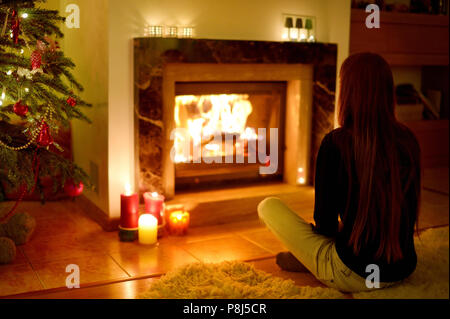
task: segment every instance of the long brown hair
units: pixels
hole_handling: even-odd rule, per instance
[[[353,229],[349,241],[355,254],[359,253],[362,244],[371,241],[379,240],[379,247],[376,253],[376,258],[382,258],[389,263],[403,258],[400,240],[400,227],[408,216],[402,216],[402,208],[404,195],[414,178],[414,168],[410,169],[407,185],[402,185],[400,167],[398,133],[406,128],[396,120],[394,108],[395,104],[394,85],[391,69],[385,60],[380,55],[369,53],[359,53],[348,57],[342,65],[340,74],[339,121],[340,126],[351,132],[351,145],[347,146],[349,156],[353,158],[354,170],[359,186],[359,200]],[[403,149],[409,152],[410,162],[414,165],[413,155],[407,144]],[[348,166],[349,178],[352,174],[352,169]],[[418,212],[416,210],[416,228]]]

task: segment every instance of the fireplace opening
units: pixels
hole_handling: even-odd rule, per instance
[[[175,191],[210,188],[214,188],[271,181],[283,181],[283,172],[284,134],[287,82],[175,82],[175,98],[174,121],[177,131],[174,137]],[[265,175],[260,173],[260,166],[265,165],[270,165],[268,155],[275,150],[270,149],[270,128],[278,128],[278,166],[275,174]],[[264,144],[266,149],[257,147]],[[265,128],[265,139],[263,134]]]

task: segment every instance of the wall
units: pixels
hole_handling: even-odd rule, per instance
[[[96,205],[107,214],[109,210],[108,193],[108,141],[107,137],[108,131],[108,33],[108,22],[107,17],[108,0],[49,0],[43,7],[59,10],[61,16],[67,16],[65,9],[68,4],[77,4],[80,8],[80,29],[68,29],[65,24],[61,24],[61,29],[65,36],[59,40],[60,46],[67,57],[71,58],[76,65],[72,75],[82,84],[85,90],[81,94],[83,99],[93,104],[93,108],[83,108],[84,113],[92,120],[92,124],[76,120],[72,121],[72,140],[74,161],[93,177],[97,187],[95,191],[85,191],[84,194]],[[98,175],[91,168],[92,164],[98,168]]]
[[[133,37],[143,36],[144,25],[191,25],[195,27],[195,37],[202,38],[280,41],[282,30],[282,13],[309,15],[315,16],[317,23],[317,39],[321,42],[333,42],[339,45],[339,61],[343,60],[348,54],[350,22],[350,1],[336,0],[245,0],[193,0],[189,1],[179,0],[166,1],[158,0],[135,0],[129,1],[109,0],[109,98],[108,127],[109,197],[110,217],[118,217],[120,213],[120,194],[123,190],[125,182],[129,182],[134,186],[134,134],[133,111],[133,52],[132,41]]]
[[[64,44],[64,49],[77,65],[75,74],[84,87],[83,98],[93,104],[92,109],[86,109],[86,114],[92,121],[92,125],[79,121],[73,121],[73,141],[75,162],[86,170],[93,178],[97,185],[95,191],[86,192],[86,196],[104,212],[109,212],[108,191],[108,83],[108,17],[106,13],[108,9],[108,0],[65,0],[61,2],[64,7],[71,2],[79,5],[81,13],[80,29],[67,29]],[[94,170],[90,169],[94,165]]]
[[[338,44],[337,78],[339,75],[340,67],[349,54],[350,34],[351,10],[351,4],[349,0],[345,6],[346,2],[341,0],[328,0],[327,2],[328,34],[329,42],[336,43]],[[336,106],[339,96],[339,89],[340,87],[338,79],[336,82]],[[335,112],[335,127],[338,127],[337,118],[338,112]]]

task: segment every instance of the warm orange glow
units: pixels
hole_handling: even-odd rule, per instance
[[[188,212],[182,211],[175,211],[171,213],[170,212],[168,224],[169,224],[170,233],[174,235],[182,235],[186,233],[189,226],[190,219],[190,215]]]
[[[298,173],[297,182],[300,184],[304,184],[306,183],[304,169],[301,167],[298,168]]]
[[[223,156],[232,156],[235,151],[233,148],[228,149],[222,145],[222,134],[233,134],[237,136],[236,146],[244,145],[244,140],[253,139],[257,138],[255,129],[247,127],[247,122],[248,118],[253,111],[253,107],[247,94],[214,94],[210,95],[184,95],[176,96],[175,102],[174,119],[177,128],[183,128],[187,129],[189,136],[189,141],[186,141],[186,137],[179,134],[175,136],[174,144],[175,148],[175,163],[191,161],[192,157],[187,159],[182,147],[187,143],[192,143],[193,147],[201,147],[202,151],[202,156],[210,157]],[[218,140],[212,138],[220,136]]]
[[[189,221],[189,213],[187,212],[179,211],[175,211],[170,214],[170,219],[174,224],[178,224],[185,223]]]

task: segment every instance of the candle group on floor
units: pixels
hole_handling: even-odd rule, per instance
[[[145,205],[145,213],[139,214],[139,198],[138,194],[131,191],[131,187],[127,184],[125,187],[125,193],[121,195],[121,212],[119,230],[119,236],[122,241],[134,241],[137,237],[140,244],[147,245],[153,245],[157,243],[158,237],[158,232],[161,232],[166,226],[166,220],[170,234],[175,235],[185,235],[189,226],[190,217],[188,212],[184,211],[184,207],[179,205],[170,207],[166,210],[164,200],[164,196],[155,192],[143,194]]]

